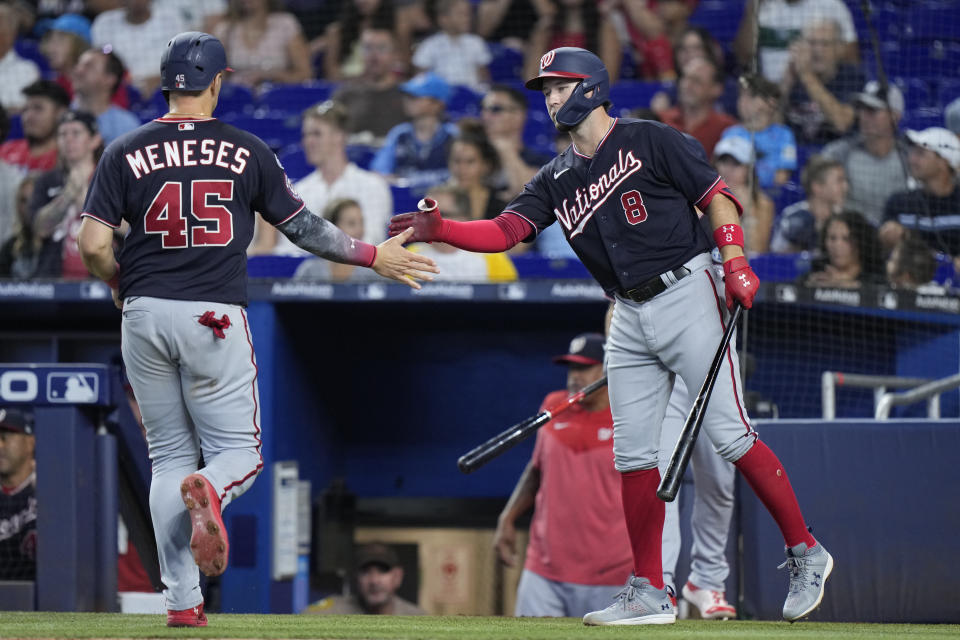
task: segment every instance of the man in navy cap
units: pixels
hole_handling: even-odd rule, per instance
[[[36,524],[37,508],[35,492],[35,444],[33,419],[30,413],[15,407],[2,407],[0,411],[0,580],[34,580],[36,564]]]
[[[632,570],[632,555],[620,498],[620,477],[613,464],[613,425],[607,390],[603,388],[548,423],[539,431],[533,455],[499,517],[493,544],[501,560],[510,567],[518,562],[515,521],[533,506],[534,510],[524,568],[518,588],[515,616],[578,617],[605,605],[622,587]],[[566,353],[554,358],[555,363],[567,365],[567,389],[547,394],[540,409],[555,405],[603,376],[605,336],[598,333],[584,333],[573,338]]]

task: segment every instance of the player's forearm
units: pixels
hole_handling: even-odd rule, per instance
[[[444,220],[439,240],[462,249],[475,252],[496,253],[505,251],[513,247],[523,239],[517,226],[518,223],[529,233],[526,223],[516,216],[502,214],[493,220],[460,221]]]
[[[522,474],[513,492],[499,517],[500,521],[514,522],[518,518],[534,506],[536,494],[540,485],[540,473],[530,461]]]
[[[277,225],[277,229],[296,245],[317,256],[336,262],[366,267],[372,266],[376,257],[376,246],[352,238],[330,222],[313,214],[306,209],[285,223]]]
[[[113,251],[113,229],[85,217],[81,224],[81,228],[78,234],[77,243],[83,263],[91,274],[100,279],[110,283],[114,287],[118,270]]]
[[[739,229],[740,217],[737,208],[727,197],[714,197],[711,201],[707,208],[707,214],[714,231],[725,225],[736,225]],[[743,246],[732,243],[720,246],[721,256],[725,262],[733,258],[744,256]]]

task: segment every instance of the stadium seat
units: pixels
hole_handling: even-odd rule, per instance
[[[960,98],[960,78],[944,78],[939,81],[938,100],[938,105],[945,107],[956,98]]]
[[[468,87],[459,85],[452,87],[452,94],[447,103],[447,111],[451,118],[455,120],[464,117],[479,117],[480,113],[480,103],[483,96]]]
[[[393,208],[394,212],[398,213],[416,211],[420,197],[414,193],[411,189],[395,185],[390,185],[393,202]]]
[[[526,146],[553,156],[555,147],[554,145],[557,134],[557,130],[545,110],[539,110],[537,111],[531,111],[528,115],[523,134],[523,141]]]
[[[228,114],[239,113],[252,113],[255,107],[255,99],[251,90],[243,85],[226,83],[222,85],[215,114],[219,117],[223,117]]]
[[[489,42],[488,47],[492,56],[492,60],[488,67],[492,82],[496,83],[513,82],[521,79],[523,63],[523,53],[517,50],[495,42]]]
[[[907,110],[918,108],[936,106],[936,101],[928,83],[924,79],[913,77],[898,77],[891,80],[896,84],[904,94],[906,106]]]
[[[775,214],[778,215],[787,207],[802,200],[806,197],[803,187],[799,183],[791,182],[786,182],[778,188],[769,192],[774,201]]]
[[[744,8],[745,2],[732,2],[728,0],[700,0],[689,20],[690,24],[707,28],[714,37],[718,40],[725,50],[729,51],[738,30]]]
[[[18,38],[14,44],[14,50],[22,58],[32,61],[39,67],[42,77],[46,77],[51,71],[49,63],[41,51],[39,41],[25,38]]]
[[[346,154],[349,160],[361,168],[368,170],[378,148],[367,145],[351,144],[346,147]]]
[[[275,151],[282,149],[298,142],[300,137],[300,119],[298,115],[280,116],[268,116],[260,117],[249,114],[228,114],[222,120],[227,123],[257,136]]]
[[[938,108],[920,108],[907,111],[901,122],[901,129],[906,129],[921,130],[930,127],[944,127],[944,116],[942,110]]]
[[[308,163],[303,152],[302,148],[298,143],[284,148],[277,155],[289,178],[294,181],[300,180],[313,171],[313,167]]]
[[[20,114],[12,114],[9,118],[9,123],[10,127],[6,140],[12,140],[22,138],[24,137],[21,118]],[[1,144],[4,141],[0,141]]]
[[[260,255],[248,258],[247,263],[247,273],[250,278],[289,278],[293,276],[297,268],[308,256],[296,256]]]
[[[632,110],[638,108],[649,108],[651,99],[659,91],[670,88],[663,83],[643,81],[621,81],[612,85],[610,91],[610,98],[613,104],[611,114],[619,116],[625,116]]]
[[[336,88],[336,83],[321,81],[314,81],[301,84],[275,85],[268,89],[260,96],[256,106],[256,112],[260,114],[265,113],[300,114],[308,108],[329,99]]]
[[[929,41],[936,40],[960,40],[960,7],[956,2],[946,1],[917,3],[903,14],[903,27],[900,32],[902,36],[909,39]]]

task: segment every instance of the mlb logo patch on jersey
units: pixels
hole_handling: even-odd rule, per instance
[[[98,400],[98,386],[99,380],[96,375],[77,372],[78,373],[51,373],[47,379],[47,402],[64,403],[92,403]]]
[[[178,131],[194,131],[195,127],[194,123],[190,122],[183,123],[178,123]]]

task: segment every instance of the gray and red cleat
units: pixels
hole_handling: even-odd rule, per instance
[[[203,602],[195,607],[183,610],[167,610],[167,627],[203,627],[207,626],[207,619],[203,611]]]
[[[683,598],[697,609],[702,619],[731,619],[736,618],[736,609],[726,601],[724,592],[698,588],[692,583],[688,581],[682,589]]]
[[[229,551],[229,544],[221,513],[221,501],[216,491],[207,479],[198,472],[186,477],[181,485],[182,499],[189,513],[192,529],[190,545],[194,558],[201,571],[206,575],[212,577],[221,575],[227,567]]]

